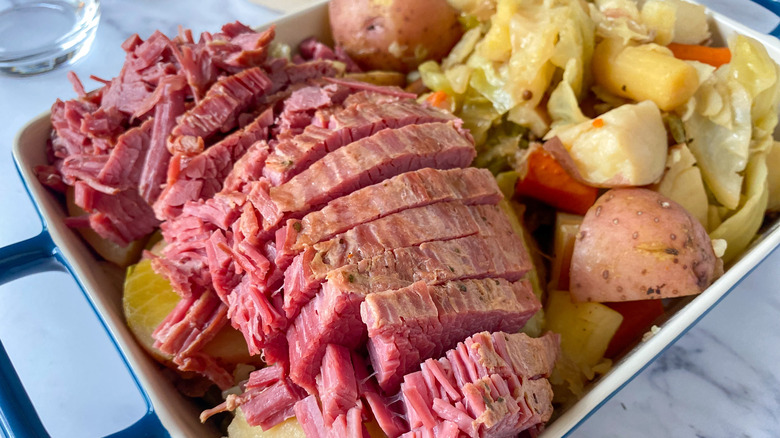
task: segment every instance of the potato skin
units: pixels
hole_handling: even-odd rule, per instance
[[[600,197],[587,213],[577,235],[572,256],[570,292],[575,301],[609,302],[668,298],[701,293],[718,275],[719,260],[714,253],[710,239],[702,225],[680,205],[656,192],[641,188],[612,189]]]
[[[342,46],[350,57],[364,70],[392,70],[406,73],[415,69],[422,62],[429,59],[439,60],[444,57],[459,39],[462,34],[462,29],[458,19],[459,13],[444,0],[332,0],[329,5],[330,20],[333,37],[337,45]]]

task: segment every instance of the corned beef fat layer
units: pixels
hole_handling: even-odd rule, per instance
[[[422,103],[401,89],[355,82],[338,76],[357,68],[340,49],[333,49],[307,39],[292,60],[267,56],[274,29],[259,33],[233,22],[216,34],[204,33],[197,42],[187,30],[171,40],[158,32],[145,41],[135,36],[126,42],[127,59],[120,75],[89,95],[74,76],[79,98],[52,106],[52,165],[40,169],[40,179],[54,188],[75,186],[75,200],[89,214],[70,223],[92,226],[101,235],[125,246],[160,227],[166,244],[160,255],[147,254],[157,272],[167,278],[182,299],[154,333],[156,348],[171,356],[181,370],[198,372],[224,389],[238,384],[242,392],[202,414],[203,420],[218,412],[241,408],[248,424],[268,429],[295,414],[309,437],[365,436],[364,420],[372,416],[388,436],[515,436],[523,431],[538,432],[551,415],[551,390],[547,380],[558,351],[558,337],[550,333],[536,340],[518,333],[541,306],[524,275],[533,267],[500,202],[504,199],[490,171],[469,167],[476,154],[472,137],[454,115]],[[227,322],[242,333],[251,354],[261,355],[269,366],[253,372],[246,382],[233,381],[232,369],[202,349]]]

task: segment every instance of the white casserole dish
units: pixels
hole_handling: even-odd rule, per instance
[[[50,257],[52,253],[64,264],[78,281],[98,312],[148,398],[148,414],[122,433],[127,435],[218,436],[218,431],[198,422],[199,409],[177,391],[161,373],[157,364],[135,341],[122,317],[121,284],[101,264],[76,233],[64,225],[65,211],[59,200],[39,183],[33,171],[36,165],[47,164],[45,148],[50,129],[49,114],[45,113],[29,123],[18,134],[13,149],[14,158],[22,178],[44,221],[44,230],[41,235],[16,245],[17,249],[29,249],[29,257],[20,259],[18,266],[29,265],[34,259]],[[780,243],[780,221],[776,221],[725,274],[703,293],[695,298],[681,299],[674,313],[651,339],[640,344],[618,362],[609,373],[598,380],[580,401],[557,412],[554,420],[548,424],[543,437],[564,436],[574,429],[690,328],[724,297],[727,293]],[[294,45],[312,35],[329,42],[326,4],[321,3],[276,22],[277,40]],[[735,31],[761,41],[775,61],[780,62],[780,40],[760,34],[728,18],[711,13],[711,28],[717,42],[722,43]],[[0,398],[0,409],[8,411],[8,407]],[[0,372],[5,367],[0,359]]]

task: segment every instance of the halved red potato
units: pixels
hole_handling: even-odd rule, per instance
[[[720,270],[720,261],[715,255],[710,238],[701,223],[675,202],[654,191],[640,188],[610,190],[600,197],[587,213],[582,223],[574,246],[570,275],[571,296],[578,301],[611,302],[675,297],[700,293],[713,282]]]

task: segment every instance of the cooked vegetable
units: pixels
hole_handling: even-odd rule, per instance
[[[598,189],[584,184],[571,177],[550,153],[537,144],[528,150],[520,166],[519,176],[516,187],[516,193],[522,197],[530,197],[567,212],[583,215],[596,200],[598,193]]]
[[[452,100],[446,92],[442,90],[440,90],[430,94],[425,100],[430,105],[441,109],[450,110],[452,105]]]
[[[552,290],[570,290],[570,268],[574,245],[583,217],[584,216],[558,212],[556,216],[555,231],[553,243],[553,256],[549,287]]]
[[[637,104],[621,106],[601,115],[597,119],[552,130],[546,138],[557,136],[568,154],[570,161],[559,148],[551,149],[563,166],[568,168],[567,162],[571,161],[576,170],[572,174],[577,174],[588,184],[599,187],[619,187],[647,185],[658,181],[663,174],[667,153],[667,136],[658,107],[652,101],[645,101]]]
[[[361,73],[347,73],[344,77],[348,79],[369,83],[382,86],[393,86],[404,87],[406,84],[406,76],[398,72],[390,71],[375,70]]]
[[[667,111],[675,109],[686,102],[695,93],[699,83],[696,69],[688,63],[674,57],[670,50],[656,44],[634,45],[627,46],[617,39],[605,39],[596,46],[593,56],[593,73],[595,82],[613,94],[636,101],[651,100],[662,110]]]
[[[708,64],[715,67],[719,67],[730,62],[731,58],[731,51],[726,47],[712,47],[699,45],[695,45],[674,43],[670,43],[667,47],[671,50],[674,56],[679,59],[686,60],[697,61]]]
[[[641,339],[643,334],[649,330],[654,321],[664,313],[664,307],[661,300],[643,300],[641,301],[631,301],[607,303],[608,307],[618,312],[623,316],[623,320],[617,331],[611,340],[605,353],[605,357],[614,358],[623,352],[629,347]]]
[[[289,419],[265,431],[259,426],[251,426],[249,425],[240,408],[235,410],[235,416],[227,428],[228,438],[305,438],[306,436],[301,426],[295,417]]]
[[[444,0],[415,1],[411,0],[332,0],[329,6],[330,20],[333,37],[336,43],[344,48],[348,55],[363,68],[369,70],[391,70],[405,72],[413,70],[422,62],[430,59],[439,60],[445,56],[461,36],[462,30],[457,11]]]
[[[713,282],[719,271],[719,261],[716,257],[709,237],[701,224],[677,203],[649,189],[614,189],[601,196],[585,216],[575,243],[571,267],[571,292],[574,300],[604,302],[668,298],[700,293]]]
[[[554,398],[560,401],[572,396],[578,396],[582,394],[587,380],[592,380],[596,373],[605,373],[611,365],[611,361],[604,358],[604,354],[611,340],[623,320],[621,314],[600,303],[574,303],[567,291],[551,291],[546,306],[546,320],[545,329],[561,335],[561,352],[550,380],[554,387]]]
[[[696,161],[686,144],[680,144],[669,148],[667,160],[666,171],[660,182],[652,187],[652,189],[677,202],[702,223],[705,228],[709,230],[708,225],[708,199],[700,169],[695,165]]]

